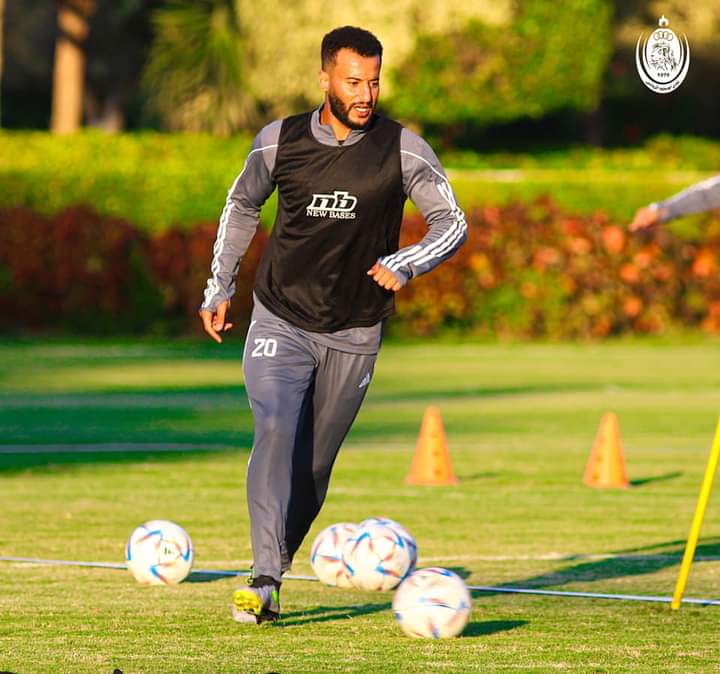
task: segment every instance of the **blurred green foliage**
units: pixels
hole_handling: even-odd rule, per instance
[[[169,135],[150,132],[130,135],[110,135],[97,131],[87,130],[70,137],[54,137],[44,132],[7,132],[0,134],[0,204],[6,206],[26,206],[43,213],[56,213],[68,205],[87,204],[101,214],[124,218],[148,230],[162,230],[173,224],[186,224],[217,219],[221,213],[228,189],[243,166],[252,141],[245,135],[225,139],[206,135]]]
[[[235,0],[238,15],[244,29],[244,52],[250,66],[247,70],[248,90],[256,99],[260,113],[268,120],[298,112],[319,104],[323,97],[317,75],[320,65],[320,47],[323,36],[333,28],[345,25],[360,26],[375,33],[384,46],[381,86],[381,101],[389,100],[393,94],[393,81],[389,74],[414,50],[418,34],[445,34],[462,28],[470,19],[481,20],[489,26],[507,26],[513,19],[512,7],[516,0],[446,0],[430,2],[426,0],[395,0],[391,2],[369,2],[362,0],[347,0],[335,3],[324,0],[297,0],[293,2],[258,2],[254,0]],[[196,0],[183,0],[194,5]]]
[[[692,136],[674,136],[663,134],[651,138],[641,146],[614,148],[601,148],[585,145],[523,153],[500,152],[484,154],[472,151],[449,151],[442,154],[443,164],[458,169],[580,169],[604,171],[635,171],[639,175],[658,176],[657,172],[676,171],[718,171],[720,167],[720,141]]]
[[[100,214],[122,218],[147,231],[162,231],[175,224],[185,228],[200,222],[216,222],[222,210],[228,189],[242,168],[252,139],[246,135],[224,139],[207,135],[171,135],[152,133],[115,135],[89,130],[71,137],[55,137],[42,132],[0,132],[0,206],[24,206],[51,215],[70,205],[87,204]],[[627,219],[638,206],[666,196],[718,170],[720,166],[720,143],[693,137],[675,138],[661,135],[639,148],[612,150],[583,148],[534,154],[482,154],[453,152],[441,157],[463,208],[505,203],[513,199],[527,200],[547,193],[565,208],[581,212],[603,209],[613,218]],[[277,204],[274,194],[263,209],[262,222],[271,226]]]
[[[150,97],[151,108],[158,112],[169,129],[212,133],[226,137],[246,125],[256,122],[255,100],[248,91],[245,72],[249,67],[244,50],[244,37],[234,0],[206,0],[190,2],[186,0],[173,0],[153,13],[155,36],[144,73],[144,83]]]
[[[227,134],[257,120],[284,116],[316,104],[323,98],[315,76],[322,35],[337,25],[361,25],[376,33],[385,44],[383,98],[395,115],[416,125],[432,124],[446,127],[469,121],[481,126],[524,118],[537,118],[558,109],[592,110],[600,99],[604,72],[612,49],[612,0],[567,0],[559,12],[556,4],[541,0],[448,0],[442,3],[409,0],[373,5],[350,1],[337,6],[315,0],[263,5],[245,0],[174,0],[152,13],[156,33],[145,73],[145,83],[166,128]],[[270,34],[283,35],[283,49],[279,52]]]
[[[525,0],[518,3],[516,19],[509,26],[491,26],[479,20],[472,20],[462,29],[444,34],[429,34],[419,36],[414,50],[394,74],[397,87],[390,103],[396,116],[423,124],[450,125],[471,122],[483,125],[525,117],[536,118],[562,108],[592,110],[599,101],[603,76],[612,49],[611,6],[607,0],[568,0],[558,12],[558,5],[542,0]]]

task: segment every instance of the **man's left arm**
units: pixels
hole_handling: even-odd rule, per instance
[[[400,151],[404,191],[421,212],[430,229],[419,243],[408,246],[378,260],[379,264],[391,271],[402,287],[410,279],[425,273],[453,255],[467,238],[467,227],[464,214],[458,205],[453,191],[438,158],[427,142],[404,127],[401,133]]]

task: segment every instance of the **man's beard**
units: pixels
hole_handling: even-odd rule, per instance
[[[332,113],[335,117],[347,127],[354,130],[362,130],[366,128],[372,119],[374,110],[373,106],[370,104],[371,113],[364,123],[353,122],[349,117],[349,113],[353,106],[352,104],[347,106],[346,107],[339,97],[328,91],[328,99]]]

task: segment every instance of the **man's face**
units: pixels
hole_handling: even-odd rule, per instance
[[[379,94],[380,56],[364,57],[349,49],[343,48],[336,55],[335,62],[327,65],[320,75],[322,89],[326,91],[331,110],[334,116],[347,127],[351,129],[364,129],[370,121],[376,106]]]

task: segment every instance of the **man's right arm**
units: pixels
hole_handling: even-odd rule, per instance
[[[275,188],[272,176],[282,121],[275,121],[263,128],[255,138],[243,168],[230,188],[220,220],[211,263],[211,276],[208,280],[200,310],[214,313],[220,303],[230,300],[234,293],[236,278],[240,262],[250,244],[258,225],[260,209]]]

